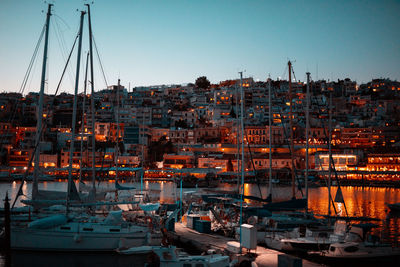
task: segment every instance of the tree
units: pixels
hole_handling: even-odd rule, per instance
[[[198,77],[195,82],[196,87],[206,89],[210,86],[210,82],[207,78],[206,76],[200,76],[202,77]]]

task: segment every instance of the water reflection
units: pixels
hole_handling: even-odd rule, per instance
[[[382,237],[382,239],[386,240],[398,245],[400,241],[398,228],[400,225],[400,221],[399,214],[389,213],[388,209],[385,203],[391,203],[400,202],[400,190],[391,188],[375,188],[349,187],[342,187],[342,191],[345,202],[345,205],[336,203],[336,208],[342,210],[342,214],[345,215],[345,208],[350,216],[357,216],[377,218],[381,221],[373,222],[379,225],[379,228],[374,229],[373,233]],[[316,213],[323,214],[327,214],[328,208],[328,192],[327,188],[311,188],[309,192],[309,207]],[[332,187],[332,196],[334,197],[338,187]]]
[[[341,187],[343,196],[345,203],[335,203],[335,207],[331,206],[331,211],[333,215],[335,210],[343,216],[346,216],[346,209],[348,216],[370,217],[380,219],[374,222],[380,226],[372,231],[379,236],[385,241],[389,241],[395,245],[400,247],[400,236],[398,228],[400,227],[400,212],[396,213],[390,212],[385,203],[395,203],[400,202],[400,189],[394,188],[378,188],[356,187],[347,186]],[[328,205],[329,203],[327,187],[320,187],[316,188],[309,188],[309,196],[308,205],[310,210],[317,214],[328,214]],[[245,184],[244,189],[244,194],[266,198],[268,191],[268,186],[258,186],[254,184]],[[272,191],[272,197],[273,201],[289,200],[292,196],[291,187],[274,187]],[[229,191],[234,191],[237,185],[228,184],[222,184],[221,189]],[[334,200],[338,187],[331,187],[331,195]],[[296,195],[297,198],[302,197],[301,192],[297,190]]]

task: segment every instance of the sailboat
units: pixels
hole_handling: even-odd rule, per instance
[[[272,202],[272,196],[271,192],[272,184],[272,175],[270,171],[269,195],[267,199],[268,203],[262,206],[270,211],[276,211],[293,210],[302,209],[306,208],[307,204],[307,198],[296,199],[295,188],[295,170],[293,154],[294,155],[293,125],[292,118],[293,114],[292,109],[292,80],[291,76],[292,72],[292,65],[291,61],[288,61],[289,83],[289,105],[290,109],[289,116],[290,138],[290,147],[291,159],[292,163],[291,166],[292,188],[292,199],[284,201],[276,202]],[[269,100],[270,104],[270,120],[269,118],[270,123],[269,128],[271,129],[272,122],[271,121],[271,114],[272,110],[271,103],[271,98]],[[269,149],[270,151],[270,169],[271,171],[272,166],[271,157],[272,157],[271,148],[271,140]],[[271,96],[271,85],[269,80],[269,92],[270,98]],[[272,137],[270,130],[270,141]]]
[[[86,12],[82,11],[80,19],[76,77],[73,109],[72,132],[68,188],[65,200],[61,200],[61,204],[66,205],[66,213],[47,216],[28,222],[14,222],[11,226],[11,245],[12,249],[27,250],[62,251],[113,251],[118,248],[146,245],[155,245],[160,243],[161,239],[161,234],[147,225],[139,225],[130,223],[125,221],[122,216],[122,211],[115,211],[109,212],[108,216],[104,218],[97,216],[91,216],[84,213],[76,213],[72,209],[76,207],[111,205],[120,204],[118,203],[94,203],[81,202],[74,183],[72,180],[71,168],[72,164],[72,153],[76,121],[77,95],[79,80],[79,72],[82,43],[83,23]],[[46,30],[45,57],[46,60],[46,56],[49,24],[52,4],[49,4],[46,21]],[[90,6],[86,4],[89,18],[90,46],[90,53],[92,55],[90,13]],[[45,69],[45,59],[44,63],[42,77],[44,77]],[[32,190],[37,190],[37,182],[35,188]],[[33,195],[38,193],[33,191]]]
[[[292,177],[292,199],[277,202],[273,201],[272,196],[272,185],[274,180],[272,177],[272,130],[271,132],[272,120],[271,118],[272,114],[271,85],[270,79],[268,83],[269,93],[269,157],[270,165],[269,168],[269,190],[267,198],[258,197],[252,196],[243,196],[244,198],[264,203],[262,208],[267,210],[271,212],[274,211],[290,211],[302,209],[306,208],[307,204],[307,198],[296,198],[295,189],[295,170],[293,154],[294,154],[293,130],[292,121],[292,87],[291,76],[292,70],[291,63],[289,60],[288,64],[289,70],[289,88],[290,110],[289,114],[290,134],[290,149],[292,157],[291,175]]]
[[[305,187],[306,193],[305,198],[288,200],[288,201],[279,202],[275,204],[271,203],[269,207],[272,211],[292,208],[295,209],[305,208],[305,213],[300,213],[295,216],[291,214],[275,216],[270,217],[262,230],[259,234],[259,239],[263,240],[269,247],[280,250],[297,250],[320,249],[327,248],[332,242],[336,242],[343,238],[344,231],[341,227],[335,228],[335,234],[332,228],[326,226],[326,221],[318,220],[312,214],[308,212],[308,156],[309,146],[308,142],[309,126],[309,93],[310,73],[307,73],[306,117],[306,158]],[[291,96],[291,61],[288,62],[289,70],[289,92]],[[291,121],[292,115],[292,111],[290,109],[290,127],[292,130],[292,125]],[[292,183],[292,192],[294,193],[294,183]],[[291,141],[291,150],[293,154],[293,145]],[[272,184],[270,175],[270,193]],[[272,201],[271,192],[268,197]],[[292,182],[295,180],[292,172]],[[290,106],[292,101],[290,96]],[[291,140],[293,135],[291,130]],[[263,206],[268,207],[268,204]],[[294,167],[292,163],[292,165],[294,171]]]
[[[118,248],[147,245],[154,245],[159,244],[161,240],[160,236],[153,235],[147,226],[140,226],[128,223],[122,219],[122,210],[115,212],[110,212],[108,216],[104,219],[87,216],[77,217],[74,215],[55,215],[35,220],[25,226],[12,227],[11,231],[11,248],[19,250],[63,251],[113,251]]]
[[[297,232],[293,232],[289,235],[280,239],[280,242],[285,249],[304,252],[327,250],[331,244],[341,242],[345,239],[348,229],[347,223],[343,220],[337,220],[335,223],[333,229],[327,221],[320,229],[305,228],[302,234],[297,229]],[[332,199],[330,191],[331,170],[335,170],[334,162],[331,156],[331,135],[332,129],[331,125],[332,117],[332,101],[330,96],[329,113],[329,136],[328,147],[330,159],[329,166],[328,195],[328,218],[330,219],[331,202],[342,203],[345,209],[347,217],[334,217],[337,219],[344,219],[349,220],[354,219],[356,220],[361,218],[349,218],[348,215],[346,205],[343,196],[339,181],[337,179],[338,189],[334,200]],[[308,178],[308,151],[309,113],[309,91],[310,73],[307,72],[307,97],[306,120],[306,170],[305,174],[306,178],[306,199],[308,195],[308,186],[307,182]],[[332,205],[336,214],[336,209],[334,203]]]

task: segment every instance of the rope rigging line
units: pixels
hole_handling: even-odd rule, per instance
[[[285,125],[289,123],[288,122],[284,122],[284,119],[282,115],[281,118],[281,123],[284,134],[286,144],[288,145],[289,153],[291,154],[295,152],[291,150],[291,147],[288,139],[289,139],[288,135],[289,135],[286,129]],[[278,98],[278,94],[277,93],[274,89],[274,87],[271,87],[271,91],[275,97],[276,100]],[[279,114],[281,115],[283,114],[283,110],[282,106],[278,106],[279,108]],[[300,185],[300,182],[298,176],[297,178],[296,169],[295,171],[295,179],[297,180],[298,184],[299,185]],[[301,188],[301,186],[298,187],[298,191],[300,191],[301,195],[304,196],[304,194]]]
[[[328,103],[322,103],[320,106],[318,99],[319,98],[314,97],[315,101],[316,99],[316,103],[319,109],[319,107],[325,107],[325,109],[327,104],[328,106]],[[337,213],[332,196],[332,194],[328,194],[330,195],[330,199],[327,201],[331,201],[334,209],[335,214]],[[326,134],[324,121],[322,119],[322,126],[324,130],[325,139],[327,136],[327,134]],[[328,187],[328,182],[326,177],[324,175],[323,178],[326,186]],[[319,159],[319,164],[322,171],[323,167],[321,162]],[[317,149],[317,145],[315,144],[314,143],[314,148]],[[311,98],[309,99],[312,100]],[[313,101],[309,101],[311,102]]]
[[[30,61],[19,90],[18,92],[19,94],[23,94],[25,90],[27,82],[29,78],[32,71],[32,68],[36,59],[40,45],[41,42],[43,38],[45,30],[45,26],[44,26],[40,35],[38,41],[36,45]],[[17,114],[18,108],[20,106],[21,100],[20,98],[16,98],[14,106],[13,104],[13,109],[12,114],[10,120],[9,120],[11,125],[13,125],[16,114]],[[11,128],[9,128],[2,136],[0,143],[1,150],[4,150],[3,145],[7,137],[11,130]]]
[[[338,190],[341,190],[340,182],[339,181],[337,171],[335,165],[335,161],[334,163],[333,156],[331,155],[329,155],[329,159],[332,165],[332,169],[334,173],[335,179],[337,183],[338,187]],[[327,132],[326,134],[326,129],[324,121],[322,121],[323,129],[325,137],[328,141],[329,143],[329,138]],[[348,215],[347,208],[344,200],[343,199],[343,203],[346,213],[347,217]],[[334,201],[332,197],[332,194],[330,194],[333,205],[336,214],[336,209],[334,203]]]
[[[61,29],[58,19],[61,21],[69,28],[69,27],[66,23],[60,16],[56,15],[55,14],[55,18],[58,18],[53,21],[56,23],[52,24],[51,24],[55,33],[60,49],[64,62],[66,62],[68,53],[67,52],[67,47],[63,33],[63,32]],[[73,77],[72,72],[70,68],[68,68],[68,77],[72,86],[74,85],[73,81]]]
[[[341,190],[340,182],[339,181],[337,171],[335,165],[332,155],[329,155],[329,160],[331,161],[332,165],[332,169],[334,173],[335,179],[337,183],[338,187],[338,191],[339,189]],[[322,126],[324,133],[325,138],[329,140],[328,138],[328,134],[326,132],[325,124],[323,120],[322,121]],[[332,194],[329,195],[331,195],[331,199],[330,200],[334,209],[335,213],[337,213],[336,208],[334,204],[335,203],[332,197]],[[318,99],[316,98],[315,97],[318,108],[319,107],[321,106],[326,107],[326,105],[320,105]],[[345,202],[343,203],[345,208],[346,216],[348,216],[348,213],[347,208]],[[327,186],[328,184],[328,183],[324,175],[324,180],[326,184]],[[322,164],[319,160],[320,167],[322,170]],[[358,209],[358,204],[357,207]],[[316,145],[315,146],[316,148]]]
[[[21,184],[16,195],[12,205],[12,209],[15,205],[17,200],[18,200],[19,196],[23,195],[22,190],[23,186],[27,176],[28,176],[30,167],[32,164],[35,153],[38,148],[40,141],[38,138],[33,149],[32,155],[30,159],[26,170],[21,181]],[[64,68],[60,79],[55,92],[54,97],[52,101],[48,106],[48,110],[53,110],[53,108],[56,98],[56,96],[58,92],[65,74],[67,68],[78,38],[79,34],[76,37],[69,55],[68,59]],[[44,131],[47,126],[49,119],[52,116],[47,116],[44,120],[41,128],[38,135],[42,135]]]
[[[286,64],[286,66],[280,80],[284,77],[286,76],[286,72],[288,71],[288,67]]]
[[[43,26],[43,28],[37,43],[33,54],[31,59],[27,70],[24,77],[19,93],[23,94],[30,74],[34,63],[40,46],[40,44],[43,38],[45,31],[45,26]]]
[[[315,102],[314,103],[316,102],[316,104],[318,108],[322,106],[322,107],[326,107],[327,103],[323,104],[320,105],[318,100],[319,99],[315,97],[313,98],[317,101],[313,101],[312,96],[310,96],[310,103],[311,107],[313,104],[311,103]],[[334,209],[335,214],[337,214],[336,208],[334,204],[334,202],[332,198],[332,195],[330,195],[330,199],[327,201],[331,201]],[[324,181],[326,186],[328,186],[328,182],[325,176],[323,176]],[[320,160],[318,160],[319,166],[322,171],[323,167],[322,164]],[[310,145],[313,146],[315,150],[317,150],[317,146],[315,143]],[[323,124],[323,128],[324,126],[324,122],[322,122]],[[308,140],[305,141],[308,142]],[[325,134],[326,136],[326,133]]]
[[[96,53],[99,63],[103,77],[106,87],[108,88],[108,84],[104,69],[102,62],[97,46],[94,36],[92,36],[95,49]]]
[[[262,198],[262,194],[258,177],[258,173],[255,166],[254,161],[251,150],[249,140],[247,131],[244,128],[244,132],[246,135],[247,146],[248,148],[250,159],[251,164],[252,164],[255,175],[255,177],[258,187],[261,200]],[[242,141],[244,141],[243,139]]]

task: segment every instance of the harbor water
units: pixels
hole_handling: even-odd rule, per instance
[[[379,235],[382,240],[392,243],[395,246],[400,246],[400,214],[390,212],[385,203],[393,203],[400,202],[400,189],[396,188],[358,187],[347,186],[342,188],[345,205],[337,202],[335,207],[342,216],[346,216],[346,208],[348,216],[359,216],[376,218],[380,220],[372,222],[380,225],[374,230],[374,234]],[[135,266],[132,262],[138,263],[141,267],[147,259],[138,257],[122,257],[119,255],[105,255],[77,254],[77,255],[58,253],[41,253],[15,252],[12,256],[14,266],[128,266]],[[174,182],[143,182],[143,189],[149,191],[152,198],[157,198],[163,203],[173,203],[179,199],[180,195],[180,190]],[[309,198],[308,202],[309,210],[317,214],[328,214],[328,191],[326,187],[309,188]],[[0,199],[4,200],[7,191],[13,201],[17,193],[20,183],[18,182],[0,183]],[[259,196],[266,197],[268,193],[268,186],[258,186],[254,184],[244,184],[244,191],[245,195]],[[273,201],[286,200],[291,198],[291,188],[287,187],[274,186],[272,192]],[[66,190],[67,182],[40,182],[39,188],[51,190]],[[195,193],[207,193],[210,189],[190,188],[183,188],[183,194],[187,195]],[[236,189],[236,185],[223,183],[217,189],[227,191],[232,191]],[[26,183],[23,187],[24,198],[29,198],[31,190],[31,183]],[[112,189],[114,186],[114,182],[100,182],[99,186]],[[123,185],[128,185],[133,186],[140,190],[140,183],[126,183]],[[334,199],[337,188],[332,186],[332,194]],[[296,191],[297,197],[301,197],[305,192]],[[21,206],[20,201],[16,201],[16,206]],[[0,265],[4,262],[0,258]],[[2,200],[0,206],[4,205]],[[333,214],[335,209],[331,208]]]

